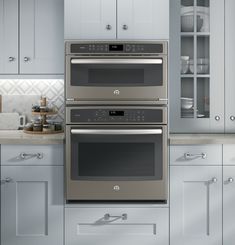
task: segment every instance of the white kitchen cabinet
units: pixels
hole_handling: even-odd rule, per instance
[[[225,111],[224,106],[226,94],[224,94],[225,87],[224,78],[224,49],[224,18],[229,18],[224,16],[225,0],[170,0],[170,42],[169,54],[170,52],[169,65],[170,69],[169,76],[170,116],[170,131],[173,133],[220,133],[224,132],[224,115]],[[233,28],[233,22],[231,21],[231,28]],[[231,43],[234,47],[234,42],[230,40]],[[234,90],[230,88],[230,94]],[[234,16],[230,19],[234,21]],[[233,69],[232,62],[231,69]]]
[[[203,165],[201,166],[212,165],[222,165],[222,155],[223,157],[222,145],[217,144],[219,145],[175,145],[172,147],[170,147],[170,165],[193,165],[198,166]]]
[[[0,74],[17,74],[18,72],[18,0],[0,0]]]
[[[65,0],[65,9],[64,13],[65,17],[65,39],[116,39],[116,0]]]
[[[63,74],[64,66],[63,58],[64,54],[63,27],[63,0],[0,0],[0,49],[1,53],[0,60],[0,74]]]
[[[170,210],[171,208],[170,217],[170,239],[171,245],[199,245],[222,245],[222,166],[170,166]]]
[[[78,39],[169,39],[169,0],[88,0],[65,0],[65,40]]]
[[[20,73],[25,74],[58,74],[63,73],[64,48],[63,35],[63,0],[20,0]]]
[[[63,165],[64,153],[63,146],[62,144],[48,145],[27,145],[22,144],[18,145],[2,145],[1,148],[1,154],[0,154],[2,165],[5,165],[10,166],[8,165],[19,166],[26,165],[37,166],[48,165],[61,166]]]
[[[117,14],[118,12],[117,21],[117,37],[120,39],[169,39],[169,0],[117,0]]]
[[[234,243],[235,239],[235,221],[234,223],[235,217],[235,204],[234,206],[235,200],[235,166],[224,166],[223,169],[223,245],[230,245]]]
[[[225,132],[228,133],[234,133],[235,131],[235,97],[234,93],[235,89],[235,71],[234,67],[235,47],[235,27],[234,29],[235,17],[234,13],[235,9],[235,1],[233,0],[225,0]]]
[[[1,245],[50,245],[54,244],[59,245],[63,245],[63,166],[2,166],[1,169]]]
[[[70,245],[81,244],[92,245],[96,244],[109,245],[165,245],[169,245],[169,229],[168,208],[131,208],[121,207],[114,208],[110,207],[104,208],[97,207],[91,208],[65,208],[65,245]]]

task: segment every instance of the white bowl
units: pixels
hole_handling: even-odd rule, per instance
[[[181,107],[182,109],[186,109],[187,110],[192,109],[193,105],[193,100],[194,99],[190,98],[181,97]]]
[[[181,17],[181,31],[184,32],[193,32],[194,30],[194,15],[184,15],[182,16]],[[200,30],[203,24],[203,19],[200,18],[200,16],[197,16],[197,31],[201,31]]]
[[[207,64],[197,64],[197,66],[196,70],[197,74],[208,74],[209,72],[209,65]],[[190,64],[189,67],[189,71],[192,73],[194,73],[194,64]]]

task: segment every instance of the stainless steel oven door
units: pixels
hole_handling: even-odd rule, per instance
[[[161,104],[167,97],[167,55],[161,55],[153,57],[138,57],[128,56],[122,57],[110,56],[82,57],[80,56],[66,55],[66,99],[70,100],[73,99],[80,101],[108,101],[157,101],[162,98]]]
[[[106,126],[66,126],[66,176],[67,180],[66,195],[67,200],[110,200],[131,201],[135,200],[142,201],[149,200],[154,201],[159,200],[167,200],[167,126],[117,126]]]

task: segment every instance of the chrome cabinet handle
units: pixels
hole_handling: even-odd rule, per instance
[[[230,116],[230,120],[233,121],[235,120],[235,116]]]
[[[122,27],[123,30],[127,30],[128,28],[128,27],[125,23]]]
[[[108,213],[104,215],[104,220],[109,220],[110,218],[114,218],[118,219],[127,220],[127,214],[125,213],[119,216],[111,215]]]
[[[15,57],[11,57],[11,56],[8,58],[9,62],[13,62],[15,59]]]
[[[28,154],[23,152],[24,153],[20,153],[20,158],[23,159],[36,157],[38,159],[42,159],[43,157],[43,153]]]
[[[27,62],[31,59],[29,57],[24,57],[24,62]]]
[[[234,179],[231,177],[230,176],[227,180],[228,183],[230,183],[234,182]]]
[[[106,29],[109,30],[113,29],[112,28],[112,27],[109,23],[107,26],[106,24]]]
[[[215,116],[215,120],[218,121],[220,120],[220,116],[216,115],[218,116]]]
[[[184,158],[187,160],[191,159],[195,157],[199,157],[203,159],[206,159],[207,156],[206,153],[204,153],[192,154],[188,152],[184,154]]]
[[[9,183],[13,181],[13,179],[9,177],[6,178],[2,180],[1,179],[1,184]]]

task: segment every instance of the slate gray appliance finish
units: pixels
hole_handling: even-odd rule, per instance
[[[138,103],[147,102],[153,104],[160,104],[167,103],[167,42],[159,41],[98,41],[71,41],[66,43],[66,104],[75,104],[93,101],[103,101],[107,105],[107,101],[116,102],[128,101],[128,103]]]
[[[167,201],[167,107],[123,107],[119,106],[105,107],[66,107],[66,179],[66,199],[69,201],[79,201],[83,200],[90,201],[98,200],[109,201],[115,200],[124,201]]]

